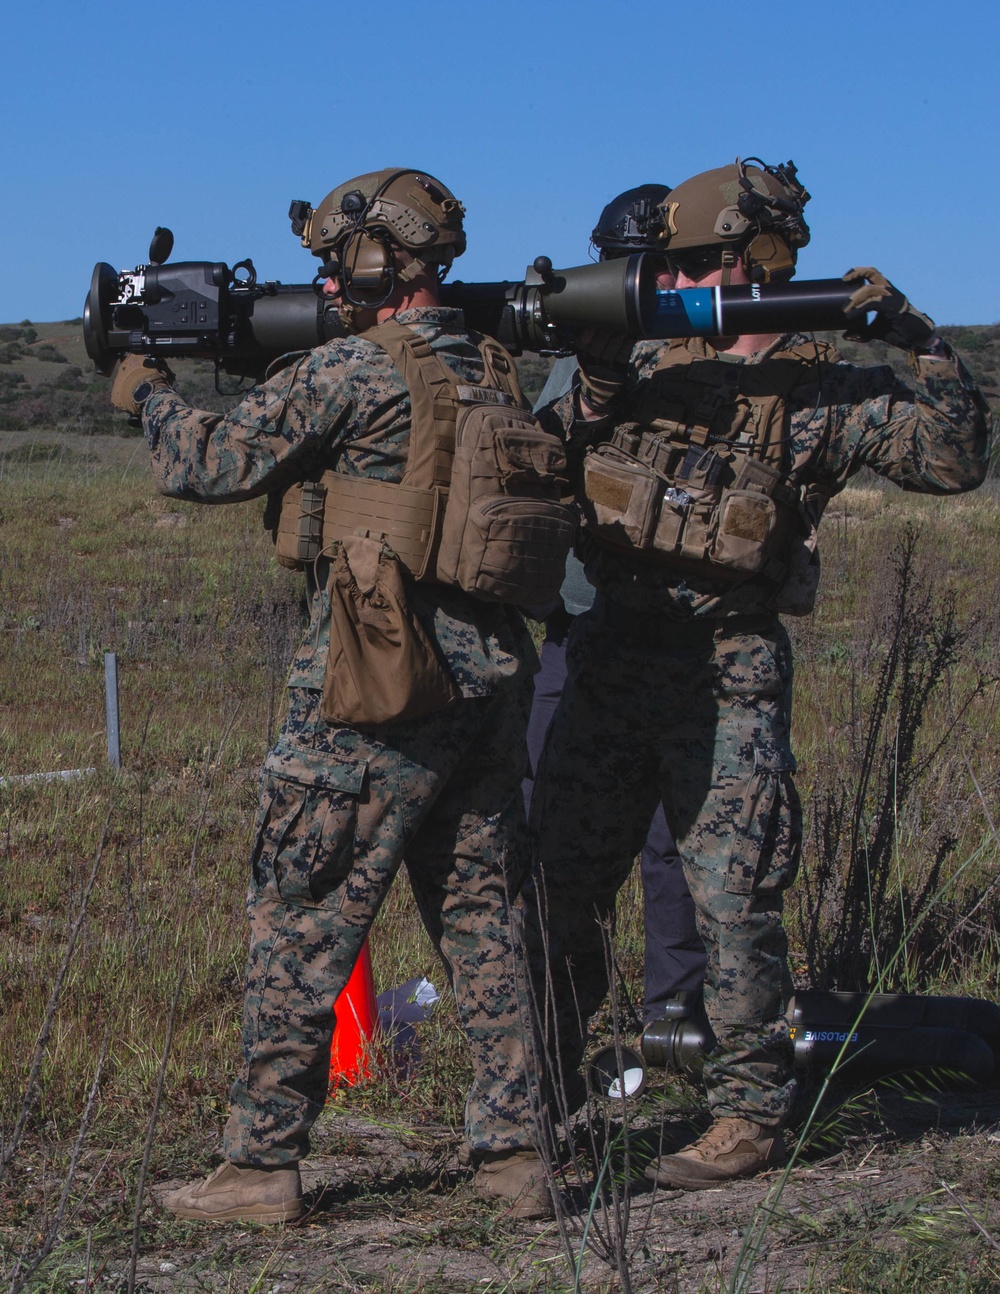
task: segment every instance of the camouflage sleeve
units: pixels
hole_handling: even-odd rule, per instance
[[[280,488],[299,478],[332,449],[354,406],[347,366],[325,348],[306,354],[253,390],[225,416],[193,408],[171,389],[154,390],[143,408],[143,427],[151,452],[154,479],[160,492],[175,497],[214,503],[237,502]]]
[[[949,351],[941,360],[914,356],[915,382],[908,387],[887,366],[869,367],[840,363],[831,366],[823,377],[820,405],[824,406],[829,429],[822,455],[821,470],[842,482],[865,466],[911,491],[939,494],[964,492],[981,484],[987,472],[992,417],[985,400],[960,360]]]

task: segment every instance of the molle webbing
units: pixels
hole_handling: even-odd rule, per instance
[[[309,567],[324,550],[329,554],[332,545],[346,536],[360,531],[384,534],[388,543],[417,578],[424,575],[446,495],[441,489],[423,490],[364,477],[326,471],[320,480],[293,485],[284,495],[276,535],[278,561],[294,570]]]
[[[720,579],[744,579],[759,572],[776,581],[784,578],[794,536],[803,526],[802,492],[787,475],[785,432],[787,402],[793,390],[837,354],[823,343],[779,350],[757,364],[732,364],[718,359],[703,339],[683,339],[662,348],[649,379],[636,390],[629,411],[633,420],[618,426],[610,440],[590,451],[584,464],[587,525],[596,538],[612,546],[629,548],[684,572]]]
[[[409,391],[411,403],[411,432],[407,464],[401,484],[418,489],[447,489],[451,480],[455,446],[455,422],[461,405],[476,402],[523,405],[523,400],[510,358],[499,344],[484,336],[477,341],[484,366],[483,385],[462,384],[421,335],[391,319],[364,333],[364,337],[383,348],[400,372]]]
[[[411,404],[411,430],[406,467],[401,484],[423,490],[448,487],[454,453],[454,429],[458,406],[455,377],[422,336],[390,320],[366,332],[363,337],[384,349],[400,373],[409,392]]]

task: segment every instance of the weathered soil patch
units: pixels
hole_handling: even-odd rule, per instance
[[[892,1282],[894,1272],[920,1260],[929,1288],[994,1289],[988,1259],[996,1257],[992,1235],[1000,1183],[1000,1091],[915,1099],[905,1095],[884,1096],[862,1134],[852,1127],[841,1151],[794,1168],[778,1201],[773,1200],[777,1174],[717,1190],[689,1194],[635,1187],[628,1233],[632,1287],[636,1291],[726,1289],[750,1227],[770,1216],[746,1290],[903,1289]],[[452,1130],[391,1127],[338,1113],[320,1122],[315,1152],[304,1172],[312,1209],[301,1223],[282,1229],[175,1223],[158,1210],[150,1219],[138,1275],[146,1290],[308,1291],[373,1289],[398,1291],[569,1290],[574,1284],[556,1223],[516,1223],[478,1200],[457,1158],[458,1140]],[[590,1254],[584,1260],[582,1289],[594,1291],[617,1287],[608,1265]],[[938,1286],[933,1272],[959,1260],[965,1277],[982,1268],[982,1280]],[[569,1220],[577,1245],[581,1218]],[[846,1268],[856,1273],[841,1283]]]

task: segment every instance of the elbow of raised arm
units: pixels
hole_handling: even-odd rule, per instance
[[[899,480],[899,484],[903,490],[942,496],[962,494],[978,488],[985,481],[989,467],[988,457],[976,458],[969,456],[957,460],[924,462],[921,470]]]

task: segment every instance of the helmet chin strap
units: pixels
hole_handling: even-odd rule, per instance
[[[730,286],[731,275],[732,271],[739,262],[739,258],[735,251],[731,248],[725,248],[722,253],[722,261],[721,265],[722,271],[721,286]]]

